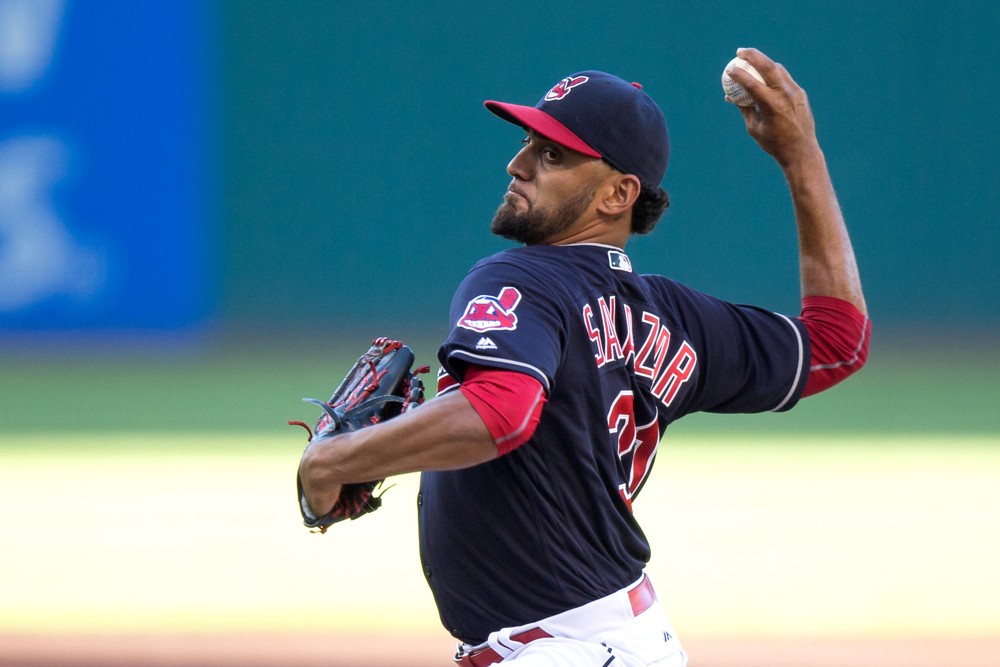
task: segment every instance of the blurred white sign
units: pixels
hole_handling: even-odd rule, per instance
[[[57,295],[80,299],[97,294],[106,278],[106,260],[102,251],[86,248],[72,237],[53,202],[53,189],[66,176],[70,158],[69,149],[61,139],[43,132],[13,137],[0,141],[0,312],[13,312]],[[63,0],[0,0],[0,94],[9,99],[30,95],[32,87],[43,79],[54,58],[64,7]]]
[[[42,79],[52,61],[65,4],[63,0],[0,0],[0,92],[14,93],[26,90]]]
[[[103,283],[106,273],[105,261],[99,251],[83,248],[71,237],[52,204],[50,189],[64,177],[67,161],[67,149],[58,139],[44,136],[19,137],[0,143],[0,312],[17,310],[54,295],[68,295],[80,298],[94,295]]]

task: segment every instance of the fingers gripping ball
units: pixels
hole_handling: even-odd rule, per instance
[[[726,95],[732,102],[738,106],[744,107],[753,105],[754,101],[745,88],[731,77],[728,72],[735,68],[739,68],[744,70],[750,74],[761,83],[766,83],[758,71],[744,59],[736,57],[729,62],[724,70],[721,79],[722,86]]]
[[[302,399],[323,408],[323,413],[312,428],[302,421],[289,421],[289,425],[300,425],[309,432],[309,441],[372,426],[402,414],[424,402],[424,386],[418,375],[429,372],[429,366],[422,366],[411,372],[414,356],[411,349],[399,341],[386,338],[376,338],[368,350],[356,362],[334,391],[329,400]],[[315,514],[306,499],[300,477],[297,481],[298,501],[304,524],[309,528],[322,533],[332,524],[348,519],[354,519],[381,508],[381,497],[374,494],[384,480],[380,479],[362,483],[344,484],[336,503],[331,511],[321,517]]]

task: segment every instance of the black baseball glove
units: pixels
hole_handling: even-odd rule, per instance
[[[424,399],[424,386],[418,375],[429,371],[429,366],[422,366],[411,372],[414,356],[411,349],[399,341],[386,338],[376,338],[368,351],[361,356],[327,401],[306,398],[302,400],[319,405],[324,411],[312,430],[305,422],[289,421],[290,425],[302,425],[309,433],[309,440],[365,428],[397,416],[421,404]],[[325,533],[330,525],[346,519],[355,519],[382,506],[381,496],[374,494],[384,480],[380,479],[362,483],[344,484],[337,502],[329,513],[317,517],[307,503],[300,478],[297,478],[298,501],[304,524],[315,532]]]

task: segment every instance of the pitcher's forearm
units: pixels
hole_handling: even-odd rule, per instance
[[[310,504],[314,497],[319,505],[325,505],[340,484],[362,482],[420,470],[439,470],[463,468],[497,458],[497,448],[482,419],[460,392],[453,392],[447,395],[429,400],[422,406],[396,418],[375,426],[313,442],[305,451],[300,466],[300,473]]]
[[[822,151],[816,144],[811,150],[805,151],[792,163],[785,165],[784,171],[791,193],[798,230],[800,258],[801,296],[829,296],[845,300],[856,306],[862,313],[867,314],[856,258],[844,220],[829,174]]]

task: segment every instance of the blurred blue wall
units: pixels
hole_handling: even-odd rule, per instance
[[[0,0],[0,331],[44,330],[120,330],[154,332],[189,329],[206,321],[218,300],[219,232],[218,195],[218,65],[212,42],[218,33],[217,10],[210,3],[113,0],[67,2],[62,0]]]
[[[656,231],[628,247],[639,270],[667,274],[725,298],[793,312],[798,308],[796,240],[786,188],[775,164],[746,136],[738,111],[723,102],[718,76],[738,46],[757,46],[784,64],[809,93],[822,142],[855,243],[872,314],[880,328],[999,331],[1000,269],[994,258],[1000,248],[1000,136],[996,121],[1000,96],[989,66],[1000,31],[1000,3],[990,2],[621,2],[257,2],[76,2],[0,0],[3,87],[0,92],[0,329],[186,329],[211,326],[247,333],[268,328],[396,324],[444,329],[452,290],[476,258],[507,246],[487,230],[508,180],[504,167],[517,148],[521,133],[481,108],[487,97],[532,104],[556,81],[572,71],[598,67],[641,82],[666,113],[673,143],[665,184],[674,204]],[[6,62],[26,41],[8,22],[15,10],[34,16],[33,65],[12,79]],[[24,228],[50,228],[41,260],[18,264],[12,250]]]

